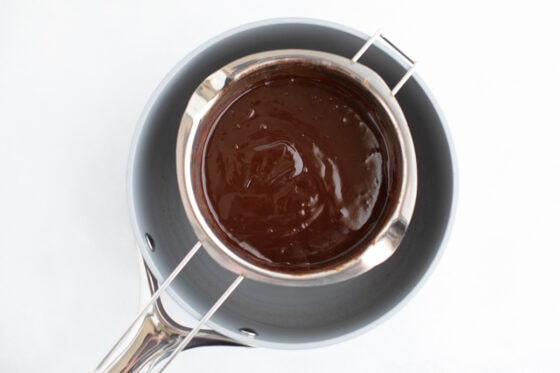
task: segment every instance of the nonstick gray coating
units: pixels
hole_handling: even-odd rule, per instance
[[[412,132],[418,162],[418,195],[414,215],[404,239],[396,252],[389,260],[359,277],[337,284],[308,288],[286,287],[245,280],[211,320],[210,326],[223,334],[254,345],[281,348],[313,347],[338,341],[367,329],[406,298],[425,275],[441,247],[447,230],[452,210],[454,187],[452,154],[443,119],[430,95],[414,76],[397,95]],[[142,254],[151,269],[160,280],[169,274],[196,240],[183,209],[177,185],[175,166],[175,143],[180,120],[191,94],[204,78],[227,63],[250,54],[267,50],[294,48],[318,50],[350,57],[360,48],[366,39],[365,35],[330,24],[296,20],[255,25],[215,39],[183,60],[156,92],[140,123],[131,161],[130,188],[134,225]],[[186,310],[195,315],[204,313],[235,277],[213,261],[202,249],[171,286],[175,298]],[[407,70],[383,49],[372,46],[359,61],[370,67],[385,79],[390,87],[396,84]],[[251,328],[259,334],[252,341],[239,332],[239,328]],[[142,238],[148,232],[155,242],[155,251],[149,251]]]

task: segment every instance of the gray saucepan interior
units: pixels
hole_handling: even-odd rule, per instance
[[[356,278],[337,284],[307,288],[285,287],[245,280],[209,322],[212,329],[251,345],[284,348],[312,347],[335,342],[366,329],[404,300],[424,276],[440,249],[449,223],[453,202],[454,184],[452,155],[443,119],[421,81],[414,77],[396,95],[410,126],[415,145],[418,165],[418,195],[414,215],[404,239],[395,254],[383,264]],[[313,21],[289,20],[252,25],[215,39],[183,60],[158,89],[146,109],[138,131],[131,160],[130,187],[134,223],[142,255],[157,278],[161,280],[169,274],[196,240],[183,209],[176,180],[175,146],[177,133],[182,114],[192,93],[205,77],[229,62],[250,54],[267,50],[294,48],[318,50],[352,57],[367,39],[365,35],[333,25]],[[171,286],[174,297],[192,315],[203,314],[228,286],[236,275],[222,269],[202,249]],[[372,46],[359,61],[380,74],[390,87],[396,84],[406,70],[390,49]],[[251,328],[259,334],[252,341],[239,332],[238,328]],[[143,240],[144,233],[150,233],[155,243],[155,251],[149,251]]]

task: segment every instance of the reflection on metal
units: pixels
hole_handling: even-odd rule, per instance
[[[254,338],[258,336],[258,333],[252,329],[250,328],[241,328],[240,327],[239,332],[245,336],[250,338]]]
[[[145,236],[145,238],[146,244],[149,250],[153,252],[155,251],[155,243],[153,239],[150,234],[146,233]]]

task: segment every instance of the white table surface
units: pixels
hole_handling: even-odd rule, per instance
[[[338,22],[371,34],[381,26],[387,36],[421,63],[418,71],[436,96],[448,120],[459,158],[459,202],[453,233],[435,271],[415,297],[393,317],[365,335],[338,345],[317,350],[285,351],[217,347],[198,349],[180,355],[168,372],[462,372],[551,372],[560,370],[560,246],[558,242],[560,197],[559,114],[560,59],[558,10],[544,2],[505,2],[472,1],[460,4],[431,1],[284,1],[279,2],[189,1],[55,2],[0,1],[0,241],[0,372],[90,372],[136,313],[138,290],[137,254],[127,214],[125,176],[130,142],[138,118],[151,93],[168,71],[187,53],[214,35],[242,24],[267,18],[291,16],[313,17]]]

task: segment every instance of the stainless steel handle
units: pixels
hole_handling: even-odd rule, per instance
[[[216,345],[245,346],[212,330],[202,330],[196,331],[194,337],[191,336],[193,329],[178,324],[167,314],[160,300],[150,306],[147,310],[143,310],[142,316],[132,326],[96,369],[95,373],[131,373],[150,372],[159,369],[163,369],[174,356],[175,352],[178,348],[183,349],[181,345],[185,344],[186,337],[190,339],[189,344],[183,347],[187,349],[196,347]],[[141,258],[141,274],[142,278],[141,285],[148,289],[148,298],[154,294],[158,293],[158,285],[157,281],[143,260]]]
[[[382,34],[381,30],[379,30],[369,38],[356,53],[352,58],[352,62],[357,62],[361,57],[377,40],[381,40],[383,42],[389,47],[402,56],[405,62],[409,67],[406,72],[396,85],[392,88],[391,92],[394,97],[397,93],[413,74],[415,71],[417,66],[417,62],[412,59],[387,38]]]
[[[105,359],[103,363],[97,367],[96,372],[126,373],[131,372],[149,372],[165,360],[166,356],[172,352],[184,337],[184,335],[168,325],[164,321],[155,309],[146,315],[136,326],[132,334],[126,344],[121,346],[115,350],[115,356]]]

